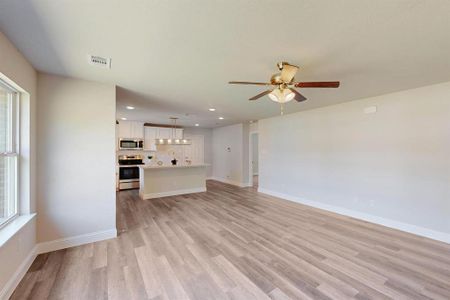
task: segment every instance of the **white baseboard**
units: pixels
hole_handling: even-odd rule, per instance
[[[49,252],[90,243],[117,237],[117,231],[115,228],[108,230],[102,231],[66,238],[36,244],[9,280],[5,285],[0,292],[0,299],[8,299],[12,294],[20,282],[23,278],[38,254],[46,253]]]
[[[232,180],[226,179],[225,178],[211,177],[210,180],[213,180],[229,184],[234,185],[240,187],[247,187],[252,186],[248,183],[243,183]]]
[[[206,192],[206,187],[201,187],[199,188],[185,189],[166,192],[152,193],[144,194],[140,194],[141,198],[145,200],[148,199],[158,198],[163,197],[180,195],[185,194],[197,193],[202,192]]]
[[[95,232],[76,236],[65,238],[55,240],[46,242],[39,243],[36,245],[37,249],[37,254],[40,254],[58,250],[81,245],[95,242],[109,239],[117,237],[117,232],[116,228],[108,230]]]
[[[9,298],[13,293],[16,288],[30,267],[37,255],[37,247],[35,246],[30,252],[22,263],[8,281],[0,292],[0,299],[9,299]]]
[[[305,199],[298,197],[262,188],[258,188],[258,192],[270,195],[276,197],[310,206],[339,214],[374,223],[403,231],[447,243],[450,243],[450,234],[443,232],[437,231],[407,223],[397,221],[373,215],[352,210],[319,202]]]

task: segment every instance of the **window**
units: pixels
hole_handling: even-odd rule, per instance
[[[0,80],[0,227],[10,220],[12,220],[18,213],[18,162],[19,158],[18,135],[18,99],[19,93],[15,90],[11,88],[4,82]]]

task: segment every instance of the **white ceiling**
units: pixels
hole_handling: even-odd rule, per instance
[[[178,115],[182,125],[191,126],[198,122],[203,127],[211,127],[279,115],[279,106],[265,97],[255,103],[246,100],[263,89],[256,86],[231,86],[226,83],[231,80],[267,81],[276,70],[276,62],[283,60],[301,66],[297,80],[341,80],[341,89],[302,90],[309,100],[304,103],[288,103],[286,109],[288,113],[450,80],[450,1],[446,0],[253,0],[172,0],[168,1],[108,0],[1,0],[0,5],[0,30],[5,33],[38,70],[67,76],[118,84],[118,117],[154,122],[167,122],[169,116]],[[107,70],[87,64],[87,53],[112,58],[112,70]],[[124,105],[133,105],[138,108],[133,111],[124,110]],[[209,106],[217,109],[215,113],[208,112]],[[223,121],[216,120],[220,116],[226,117]]]

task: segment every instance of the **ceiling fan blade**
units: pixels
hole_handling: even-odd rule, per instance
[[[235,84],[252,85],[271,85],[271,83],[255,82],[251,82],[235,81],[230,81],[229,84]]]
[[[250,98],[248,99],[251,100],[256,100],[272,92],[272,90],[268,90],[266,91],[265,91],[257,95]]]
[[[285,63],[283,63],[283,67],[281,73],[281,77],[282,81],[286,83],[290,83],[296,74],[299,68],[296,66]]]
[[[295,83],[295,87],[308,88],[337,88],[340,86],[340,82],[338,81],[332,81],[330,82],[301,82]]]
[[[298,102],[306,101],[308,99],[305,97],[297,91],[294,89],[292,88],[288,89],[291,90],[295,95],[294,99]]]

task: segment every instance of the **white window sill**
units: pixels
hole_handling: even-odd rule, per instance
[[[37,215],[34,212],[33,214],[21,215],[17,217],[9,223],[0,229],[0,248],[6,243],[18,232]]]

